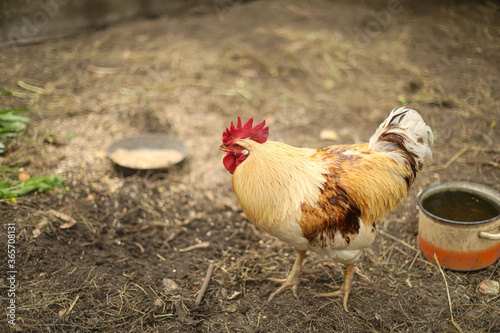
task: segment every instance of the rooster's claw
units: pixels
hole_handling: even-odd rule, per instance
[[[280,283],[282,283],[282,286],[272,293],[268,299],[269,303],[274,297],[282,292],[287,289],[292,289],[292,292],[295,297],[298,298],[297,290],[298,286],[301,281],[307,281],[306,279],[302,279],[299,277],[300,273],[303,269],[302,264],[306,251],[297,251],[297,257],[294,266],[289,274],[286,279],[280,279],[270,278],[269,280]]]
[[[281,293],[287,289],[291,289],[294,296],[298,299],[298,294],[297,292],[299,283],[302,282],[306,282],[309,280],[300,278],[297,276],[293,276],[289,281],[288,277],[287,279],[283,279],[269,278],[269,280],[282,284],[282,286],[278,288],[275,292],[272,293],[268,299],[268,303],[269,302],[277,295]]]

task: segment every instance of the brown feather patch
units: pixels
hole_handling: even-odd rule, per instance
[[[411,177],[405,179],[409,189],[412,184],[417,174],[417,164],[415,158],[418,156],[414,153],[409,151],[405,148],[404,143],[405,139],[401,135],[393,133],[385,133],[380,137],[380,141],[390,142],[396,145],[400,151],[406,158],[409,164],[412,171]],[[419,165],[418,167],[419,171],[421,168]]]
[[[344,189],[334,182],[329,181],[322,192],[317,206],[313,208],[310,204],[304,203],[301,208],[302,210],[302,218],[299,223],[305,237],[311,245],[315,246],[326,247],[329,241],[333,241],[335,237],[335,233],[340,233],[341,237],[349,244],[352,237],[358,234],[360,226],[359,220],[361,213],[359,209],[350,202]]]
[[[326,247],[333,242],[336,234],[340,234],[348,246],[360,232],[360,218],[366,227],[375,232],[375,223],[384,217],[389,211],[394,210],[400,200],[406,197],[407,190],[413,180],[413,171],[410,165],[405,167],[383,153],[374,152],[365,144],[334,146],[318,150],[314,157],[327,164],[329,173],[324,175],[326,181],[320,195],[315,203],[303,203],[301,207],[302,214],[299,224],[304,236],[312,246]],[[396,137],[392,140],[398,141],[401,137]],[[393,176],[398,173],[401,178]]]
[[[345,189],[341,187],[338,181],[344,172],[342,165],[345,163],[351,163],[362,158],[359,155],[341,154],[350,148],[346,146],[336,146],[319,150],[317,154],[321,156],[323,160],[335,161],[329,168],[330,173],[326,176],[326,181],[316,205],[313,206],[307,203],[303,203],[301,208],[302,212],[302,217],[299,224],[305,237],[312,246],[326,247],[330,241],[333,241],[337,232],[338,232],[348,245],[351,241],[359,232],[360,225],[359,220],[361,214],[360,210],[349,197]],[[331,159],[333,153],[336,159]]]

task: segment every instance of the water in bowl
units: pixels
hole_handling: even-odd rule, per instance
[[[476,222],[490,219],[500,215],[500,207],[496,206],[486,199],[473,193],[462,191],[443,191],[431,195],[422,201],[422,206],[430,213],[441,218],[453,221],[462,222]]]

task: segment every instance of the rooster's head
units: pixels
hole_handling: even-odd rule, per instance
[[[252,127],[254,118],[250,118],[243,126],[240,118],[238,115],[238,122],[235,127],[232,120],[230,127],[223,132],[222,139],[223,144],[218,148],[227,153],[223,160],[223,164],[230,173],[233,174],[236,167],[244,161],[249,156],[249,150],[235,141],[241,139],[250,139],[258,143],[262,143],[266,142],[269,134],[269,128],[265,126],[265,120]]]

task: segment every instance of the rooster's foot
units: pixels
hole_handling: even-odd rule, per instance
[[[298,291],[298,286],[300,282],[306,282],[309,280],[301,278],[300,278],[296,275],[292,277],[289,276],[287,279],[283,279],[269,278],[269,280],[282,284],[282,286],[278,288],[275,292],[272,293],[268,299],[268,303],[269,302],[277,295],[288,289],[291,289],[293,294],[296,298],[298,298],[297,289]]]
[[[330,285],[326,285],[331,288],[338,289],[337,291],[329,293],[323,293],[315,295],[315,297],[341,297],[343,300],[343,306],[345,311],[348,312],[347,305],[348,298],[350,291],[351,290],[346,290],[342,286],[339,290],[339,287],[335,287]]]
[[[354,270],[354,266],[355,265],[351,264],[346,266],[346,268],[343,285],[340,288],[329,285],[326,286],[337,289],[340,289],[334,292],[318,294],[314,297],[341,297],[343,300],[343,306],[345,311],[348,312],[347,305],[348,298],[350,293],[353,278]]]
[[[271,301],[274,297],[282,292],[287,289],[292,289],[292,292],[295,297],[298,298],[297,290],[298,286],[301,281],[307,281],[306,279],[302,279],[299,277],[301,272],[305,271],[303,267],[302,268],[302,263],[306,253],[306,251],[297,251],[297,257],[294,266],[289,274],[286,279],[279,279],[271,278],[270,280],[275,282],[282,283],[282,286],[270,295],[268,301]]]

